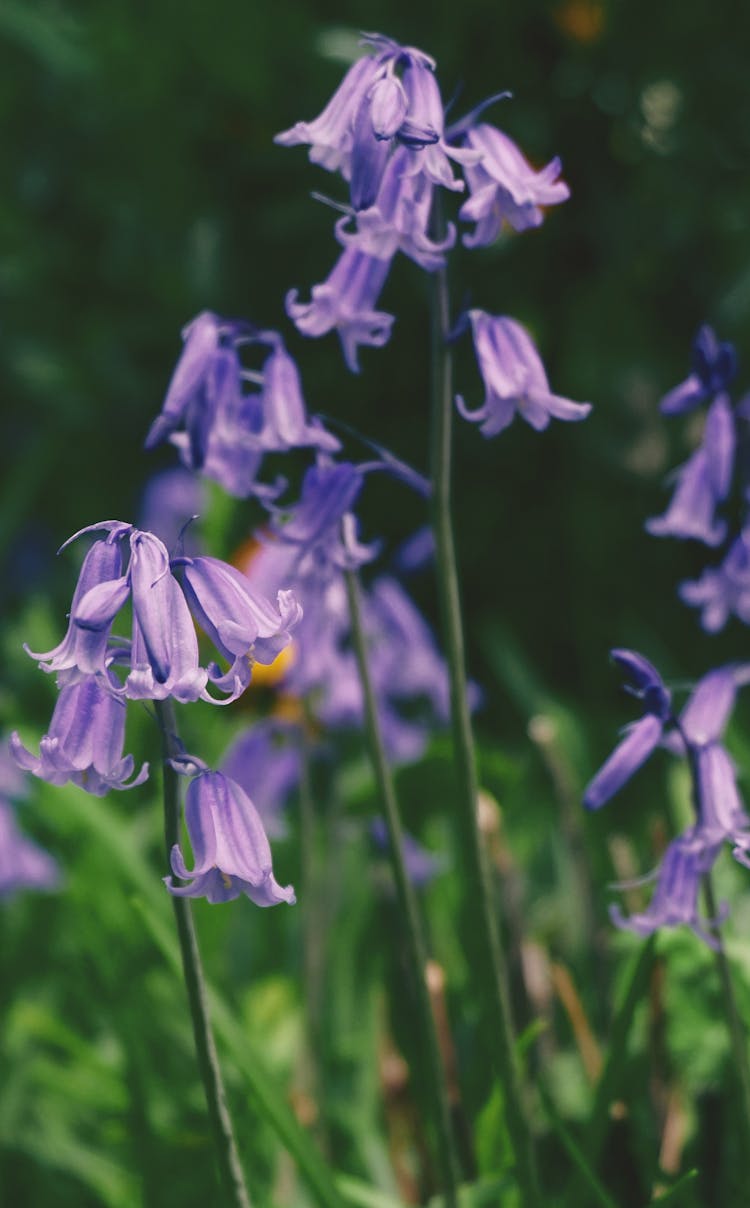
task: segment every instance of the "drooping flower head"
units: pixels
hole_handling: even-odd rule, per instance
[[[504,222],[518,232],[538,226],[544,221],[542,207],[558,204],[568,199],[571,190],[560,178],[561,163],[557,156],[538,172],[531,166],[513,140],[497,128],[486,123],[473,124],[463,131],[466,146],[476,153],[476,162],[466,162],[464,169],[471,195],[462,205],[459,216],[462,220],[475,223],[474,232],[463,235],[463,243],[470,248],[486,246],[496,241]]]
[[[726,395],[720,394],[713,402],[707,414],[703,442],[679,471],[675,491],[667,511],[662,516],[646,521],[647,531],[653,535],[696,539],[712,547],[721,544],[727,532],[726,522],[716,516],[716,509],[728,496],[731,484],[736,444],[734,419],[731,406]]]
[[[706,324],[699,328],[693,343],[691,372],[685,380],[665,395],[660,404],[661,411],[668,416],[686,412],[726,390],[735,376],[737,369],[737,358],[733,344],[719,342],[712,328]]]
[[[264,659],[290,641],[290,629],[299,619],[300,611],[291,592],[280,590],[276,606],[251,594],[243,577],[231,567],[215,559],[178,557],[171,561],[165,546],[154,535],[116,521],[99,523],[81,531],[101,534],[85,560],[71,609],[68,635],[58,647],[44,654],[33,654],[46,672],[57,672],[61,686],[79,681],[83,675],[104,674],[111,668],[124,670],[124,680],[118,691],[130,699],[216,700],[206,691],[209,680],[234,699],[247,687],[255,658]],[[232,665],[226,674],[215,665],[201,667],[196,630],[191,613]],[[132,608],[132,638],[113,637],[114,618],[129,601]],[[126,569],[119,546],[130,547]],[[172,571],[179,569],[186,583],[183,589]],[[93,552],[103,546],[104,554]]]
[[[519,323],[509,317],[497,317],[476,309],[469,312],[475,351],[485,390],[485,402],[476,410],[470,411],[459,394],[455,399],[462,417],[481,425],[480,430],[485,437],[495,436],[509,425],[517,413],[536,430],[544,430],[552,418],[576,421],[584,419],[592,409],[589,403],[579,404],[551,392],[545,370],[538,352],[526,329]]]
[[[271,527],[273,538],[296,551],[294,566],[295,581],[322,582],[330,578],[332,572],[344,569],[356,569],[375,558],[380,543],[363,544],[357,538],[357,521],[353,509],[363,485],[366,468],[349,462],[333,462],[320,457],[316,464],[306,471],[299,501],[291,508],[277,507]]]
[[[584,792],[584,805],[593,810],[607,803],[659,745],[688,758],[691,769],[696,822],[668,846],[660,870],[644,879],[644,883],[657,877],[657,886],[647,910],[625,917],[617,906],[610,911],[614,922],[645,936],[660,927],[687,924],[706,942],[716,948],[717,940],[706,927],[717,925],[722,918],[705,922],[699,918],[697,897],[702,877],[711,869],[725,841],[731,844],[736,860],[750,865],[750,821],[739,795],[733,763],[723,744],[723,735],[735,702],[738,686],[747,681],[746,669],[730,666],[713,670],[698,682],[678,718],[672,710],[671,695],[653,665],[633,651],[613,651],[613,657],[626,674],[628,690],[642,701],[645,715],[631,727]]]
[[[423,173],[414,171],[413,153],[401,146],[390,158],[384,172],[378,192],[371,206],[351,215],[345,215],[336,223],[336,236],[345,248],[354,248],[370,256],[389,262],[399,250],[427,271],[433,271],[445,264],[445,253],[454,246],[456,235],[454,224],[448,223],[444,238],[432,240],[428,232],[435,184]],[[356,219],[354,231],[349,229],[352,219]]]
[[[238,783],[222,773],[211,771],[197,761],[193,761],[193,768],[197,765],[202,768],[188,786],[185,803],[185,818],[194,860],[194,868],[188,869],[180,845],[173,846],[171,856],[172,876],[164,879],[171,895],[186,897],[205,897],[210,903],[227,902],[244,894],[259,906],[270,906],[282,902],[295,903],[293,887],[281,887],[274,879],[270,846],[259,814],[251,800]],[[187,884],[176,884],[175,877]]]
[[[722,909],[716,919],[705,920],[700,917],[698,898],[704,876],[711,870],[721,848],[721,842],[710,842],[698,828],[693,828],[669,843],[658,872],[643,879],[644,883],[657,877],[656,889],[646,910],[626,916],[617,905],[610,906],[610,916],[617,927],[633,931],[644,937],[663,927],[686,925],[711,948],[718,949],[718,941],[708,928],[716,926],[726,917],[726,908]]]
[[[333,451],[339,448],[339,440],[327,433],[318,419],[308,420],[297,367],[277,332],[255,330],[249,324],[227,320],[207,311],[199,315],[183,330],[184,348],[170,384],[161,413],[153,423],[146,442],[148,449],[167,437],[178,450],[185,466],[218,482],[229,493],[242,499],[252,495],[272,499],[283,487],[283,481],[264,485],[258,479],[265,453],[307,446]],[[254,344],[270,350],[258,375],[244,369],[239,356],[240,347]]]
[[[643,717],[626,729],[626,734],[585,790],[583,802],[588,809],[598,809],[609,801],[651,755],[661,741],[665,725],[671,716],[671,695],[653,664],[635,652],[619,649],[610,652],[613,660],[625,674],[625,690],[643,702]]]
[[[125,790],[141,785],[148,778],[148,763],[135,776],[133,755],[123,756],[126,704],[118,693],[119,686],[112,672],[101,675],[90,675],[62,687],[52,717],[48,733],[41,739],[39,757],[35,757],[25,748],[16,732],[11,735],[11,750],[19,766],[40,779],[56,785],[72,782],[89,793],[103,797],[110,789]]]
[[[346,364],[352,372],[359,372],[358,351],[360,345],[383,347],[389,339],[395,316],[375,309],[390,268],[390,260],[370,255],[353,247],[346,247],[325,282],[313,286],[310,303],[297,302],[299,291],[294,289],[287,294],[285,303],[288,316],[304,336],[317,338],[335,329],[340,338]]]
[[[736,615],[744,624],[750,624],[750,529],[746,527],[732,543],[722,563],[717,568],[705,568],[697,580],[684,581],[679,588],[679,595],[684,604],[701,609],[701,625],[709,633],[716,633],[724,627],[731,615]]]
[[[366,209],[375,202],[391,152],[400,145],[415,153],[413,171],[421,171],[434,183],[453,190],[461,190],[464,182],[454,178],[448,159],[464,160],[467,153],[447,145],[444,136],[444,112],[435,73],[435,61],[421,50],[403,46],[379,34],[368,34],[362,39],[371,51],[348,70],[340,86],[322,113],[312,123],[301,122],[276,136],[275,142],[285,146],[310,144],[310,160],[332,171],[339,171],[349,183],[354,210]]]

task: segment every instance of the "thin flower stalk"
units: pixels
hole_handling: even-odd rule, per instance
[[[435,1021],[427,984],[427,949],[413,885],[408,873],[404,849],[404,834],[392,777],[386,756],[369,662],[356,572],[347,569],[344,573],[351,621],[352,637],[365,706],[365,724],[374,775],[389,833],[389,844],[399,904],[405,926],[405,935],[414,978],[428,1059],[427,1066],[432,1081],[431,1096],[434,1106],[445,1208],[459,1208],[458,1162],[452,1126],[450,1103]]]
[[[206,1098],[223,1189],[232,1208],[252,1208],[244,1177],[208,1014],[206,987],[190,900],[183,897],[173,897],[173,902],[185,982],[193,1028],[198,1064]],[[154,702],[162,738],[164,762],[163,772],[165,841],[168,867],[172,848],[181,840],[179,781],[170,761],[182,755],[172,703],[168,699]]]
[[[748,1055],[748,1041],[746,1029],[742,1021],[735,993],[730,966],[719,927],[715,926],[712,930],[715,941],[714,952],[721,988],[740,1099],[742,1124],[746,1143],[750,1144],[750,1061]],[[704,808],[701,799],[701,781],[696,755],[688,750],[694,800],[697,816],[703,816]],[[703,894],[708,919],[712,920],[718,917],[711,873],[707,871],[702,879]]]
[[[462,615],[451,511],[451,465],[453,394],[448,285],[445,268],[434,273],[433,352],[432,498],[436,553],[437,588],[450,681],[451,720],[458,787],[456,822],[467,882],[473,889],[468,899],[478,946],[483,953],[481,984],[494,1061],[503,1084],[507,1122],[513,1145],[519,1185],[525,1206],[538,1205],[540,1200],[530,1124],[526,1115],[516,1049],[505,954],[498,926],[491,878],[477,820],[478,783],[475,750],[468,699]]]

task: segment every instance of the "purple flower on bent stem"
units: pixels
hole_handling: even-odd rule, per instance
[[[692,371],[684,381],[665,395],[660,404],[662,414],[671,415],[684,413],[707,401],[715,395],[726,390],[736,374],[737,360],[734,346],[729,343],[719,343],[711,326],[704,325],[699,328],[694,340],[692,350]]]
[[[0,899],[8,898],[22,890],[53,891],[59,887],[61,879],[57,863],[49,854],[21,832],[18,827],[12,805],[0,796]]]
[[[634,884],[645,883],[658,877],[656,890],[647,910],[626,918],[617,906],[610,911],[614,923],[647,936],[659,927],[686,924],[712,947],[717,947],[717,940],[705,928],[718,925],[727,913],[705,923],[698,917],[697,896],[701,878],[710,871],[725,841],[731,843],[735,859],[750,866],[750,822],[737,789],[734,766],[722,743],[723,733],[734,705],[738,686],[747,681],[747,668],[730,666],[714,670],[699,680],[677,720],[672,711],[670,696],[655,668],[641,656],[625,650],[612,653],[630,677],[629,691],[642,699],[647,714],[631,729],[585,790],[584,805],[596,810],[614,795],[660,743],[676,754],[689,756],[697,822],[668,846],[660,871]]]
[[[710,871],[721,847],[721,841],[711,843],[699,828],[693,828],[669,843],[659,871],[636,883],[641,884],[658,877],[656,889],[647,910],[626,917],[616,904],[610,907],[610,916],[617,927],[633,931],[642,936],[648,936],[661,927],[687,925],[701,939],[714,950],[719,949],[718,939],[707,929],[718,925],[727,917],[727,906],[722,906],[716,919],[704,920],[699,917],[698,895],[703,877]]]
[[[357,540],[357,522],[352,510],[361,490],[364,479],[364,469],[349,462],[334,463],[322,458],[305,472],[300,500],[291,508],[278,508],[272,524],[272,535],[280,542],[296,549],[295,578],[324,581],[336,570],[357,568],[375,558],[380,543],[364,544]]]
[[[750,624],[750,530],[745,529],[733,542],[722,563],[717,568],[705,568],[698,580],[683,581],[680,585],[678,593],[684,603],[701,609],[701,625],[706,632],[715,633],[722,629],[731,615],[735,615],[746,624]]]
[[[537,350],[526,329],[512,318],[493,316],[477,309],[469,311],[476,356],[485,389],[484,405],[471,412],[460,395],[456,395],[456,404],[461,415],[468,420],[481,424],[480,430],[485,437],[495,436],[509,425],[517,413],[536,430],[544,430],[552,418],[573,421],[582,420],[590,413],[591,403],[580,404],[551,393],[545,370]]]
[[[402,46],[379,34],[368,34],[362,40],[374,51],[352,65],[325,110],[311,123],[302,122],[276,136],[275,141],[285,146],[310,144],[310,159],[333,171],[339,171],[350,184],[352,205],[358,210],[371,206],[376,198],[394,144],[400,144],[414,151],[414,171],[423,172],[430,181],[452,190],[463,190],[463,181],[454,178],[449,159],[460,161],[477,158],[472,152],[448,146],[444,137],[444,111],[436,78],[434,60],[416,48]]]
[[[339,335],[346,364],[352,372],[359,372],[358,349],[361,344],[376,347],[383,347],[390,337],[394,316],[375,309],[390,268],[390,261],[371,256],[354,248],[345,248],[325,282],[312,287],[311,302],[298,303],[298,290],[288,291],[285,303],[287,314],[303,335],[317,338],[335,329]]]
[[[606,804],[646,761],[661,742],[664,729],[671,716],[671,696],[654,666],[642,656],[632,651],[617,649],[611,652],[612,659],[625,673],[627,681],[624,688],[643,702],[643,717],[625,729],[625,736],[602,766],[585,790],[583,800],[585,808],[595,810]]]
[[[208,670],[211,681],[221,690],[237,692],[237,688],[244,689],[251,680],[253,662],[270,664],[291,639],[290,632],[302,618],[302,610],[292,591],[279,590],[276,605],[251,591],[246,576],[232,566],[212,557],[203,556],[195,558],[184,557],[173,560],[173,565],[181,567],[184,593],[191,612],[219,652],[231,665],[223,676],[215,664]]]
[[[85,556],[73,596],[66,635],[58,646],[47,652],[35,653],[24,644],[25,653],[39,662],[45,672],[58,674],[58,682],[62,683],[78,676],[92,674],[105,668],[111,625],[104,624],[96,629],[83,628],[77,624],[75,619],[82,601],[90,592],[113,582],[119,582],[122,571],[120,540],[130,526],[115,521],[106,526],[107,537],[94,543]]]
[[[719,545],[726,535],[726,523],[715,516],[717,506],[726,499],[730,489],[736,442],[734,422],[731,406],[726,395],[718,395],[708,411],[702,445],[695,451],[679,472],[674,494],[666,513],[646,522],[646,530],[654,536],[671,536],[685,539],[692,538],[712,547]]]
[[[455,226],[449,223],[445,238],[438,242],[431,240],[428,233],[434,186],[426,176],[413,170],[414,153],[402,147],[392,155],[386,168],[374,204],[356,213],[356,230],[346,231],[352,216],[346,215],[336,223],[336,237],[345,248],[354,248],[370,256],[389,261],[399,249],[427,271],[433,271],[445,264],[445,254],[455,243]]]
[[[341,171],[345,179],[349,179],[351,172],[351,158],[354,141],[354,118],[371,87],[382,74],[382,66],[378,59],[368,55],[355,62],[348,70],[338,88],[320,115],[311,122],[297,122],[292,128],[276,135],[273,141],[282,146],[310,145],[309,159],[330,171]]]
[[[540,171],[534,170],[515,143],[500,130],[486,123],[481,123],[465,131],[466,146],[477,154],[477,162],[467,162],[464,169],[471,195],[462,205],[458,218],[476,224],[474,232],[462,236],[464,245],[470,248],[487,246],[496,240],[505,221],[518,232],[539,226],[543,220],[542,206],[559,204],[569,198],[570,190],[564,182],[558,179],[561,169],[560,158],[555,158]]]
[[[169,384],[161,412],[152,425],[146,439],[146,448],[151,448],[183,426],[187,435],[186,455],[193,469],[200,469],[205,461],[207,434],[226,395],[240,389],[241,367],[236,345],[249,335],[252,330],[248,324],[222,318],[211,311],[202,311],[181,330],[184,346]]]
[[[253,330],[250,325],[222,319],[210,312],[203,312],[184,329],[185,345],[161,412],[151,427],[146,443],[149,448],[167,437],[178,450],[185,466],[219,482],[227,492],[242,499],[252,495],[267,499],[275,497],[283,487],[283,479],[270,486],[257,481],[265,452],[310,446],[332,451],[340,447],[337,439],[325,431],[319,420],[307,418],[298,370],[277,332]],[[239,356],[239,347],[251,344],[271,349],[258,375],[244,371]],[[248,390],[248,381],[261,385],[259,390]]]
[[[148,776],[149,763],[144,763],[139,773],[135,776],[133,755],[123,756],[126,707],[124,701],[115,693],[119,686],[112,675],[89,675],[61,689],[48,732],[41,740],[39,757],[35,757],[25,748],[16,732],[11,735],[11,749],[18,766],[55,786],[71,782],[91,794],[102,797],[111,789],[126,790],[144,783]]]
[[[277,607],[249,592],[246,579],[233,568],[215,559],[180,557],[171,562],[166,548],[157,537],[120,522],[103,522],[80,531],[108,534],[96,544],[106,546],[128,539],[130,558],[126,573],[91,583],[90,567],[100,565],[92,550],[84,564],[86,591],[76,588],[68,638],[54,651],[41,657],[44,671],[61,671],[64,685],[81,678],[82,669],[75,659],[81,649],[87,669],[104,673],[112,666],[125,669],[124,683],[116,690],[131,699],[164,699],[170,696],[184,702],[200,699],[226,704],[240,694],[248,684],[254,660],[272,658],[289,641],[289,630],[301,613],[291,592],[280,591]],[[198,643],[190,609],[233,667],[226,676],[213,663],[209,669],[200,666]],[[132,640],[110,637],[114,618],[129,599],[132,604]],[[216,701],[207,691],[208,679],[231,694],[223,701]],[[184,567],[187,598],[172,572],[172,565]],[[78,630],[92,636],[88,642],[78,639]],[[110,571],[123,569],[120,561],[111,564]],[[93,666],[92,651],[96,651],[97,661]]]
[[[205,769],[192,779],[186,793],[185,818],[194,859],[194,867],[188,870],[180,845],[172,847],[171,864],[174,876],[190,883],[178,886],[172,877],[165,878],[165,884],[172,895],[185,897],[204,897],[211,903],[231,901],[243,893],[259,906],[271,906],[281,902],[295,903],[293,887],[281,887],[274,879],[270,846],[258,811],[240,785],[222,773]]]

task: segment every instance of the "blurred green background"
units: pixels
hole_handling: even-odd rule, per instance
[[[647,537],[642,523],[666,504],[663,478],[689,449],[690,425],[661,420],[657,400],[686,374],[693,331],[706,319],[738,346],[745,384],[750,310],[750,90],[747,85],[750,11],[743,3],[571,1],[335,4],[113,0],[72,4],[5,0],[0,9],[0,98],[4,178],[0,192],[0,383],[4,420],[0,490],[0,599],[6,621],[0,715],[3,728],[49,717],[50,686],[19,650],[24,637],[39,649],[58,641],[73,582],[72,558],[53,558],[66,536],[96,519],[134,519],[147,477],[175,460],[168,448],[146,455],[141,447],[178,355],[180,327],[203,307],[280,328],[300,361],[308,405],[376,438],[422,471],[427,464],[429,281],[410,261],[396,263],[381,302],[398,317],[388,348],[363,352],[361,376],[347,374],[335,337],[305,342],[284,319],[283,294],[324,279],[337,254],[331,211],[308,196],[315,189],[343,200],[341,184],[308,162],[305,150],[275,147],[273,133],[317,114],[339,80],[354,30],[377,29],[436,56],[443,93],[459,115],[498,89],[514,92],[490,114],[538,165],[559,154],[573,196],[536,231],[507,237],[491,250],[456,254],[451,271],[455,309],[466,303],[519,318],[533,329],[556,392],[595,404],[585,425],[554,425],[541,437],[519,422],[495,442],[456,424],[456,510],[472,674],[483,686],[483,781],[503,799],[515,854],[526,867],[527,924],[589,976],[584,892],[554,845],[559,810],[549,773],[574,816],[577,790],[611,746],[615,726],[628,720],[606,659],[612,645],[639,647],[669,675],[696,677],[723,658],[742,657],[746,641],[738,625],[709,640],[675,597],[676,583],[703,565],[703,551]],[[4,1019],[16,1079],[0,1103],[14,1185],[33,1204],[207,1203],[212,1185],[181,997],[170,1050],[157,1026],[142,1030],[142,997],[166,1018],[179,994],[131,906],[134,891],[167,920],[169,903],[145,887],[138,859],[159,850],[158,812],[130,817],[130,802],[104,803],[42,787],[34,830],[69,859],[71,893],[58,913],[50,900],[25,902],[3,935],[4,956],[27,986]],[[374,1141],[363,1142],[381,1108],[355,1062],[380,1027],[374,978],[394,962],[361,901],[339,934],[328,1036],[335,1159],[375,1182],[388,1164]],[[255,996],[234,984],[234,1006],[282,1080],[302,1024],[294,984],[296,922],[242,904],[232,914],[200,913],[218,981],[240,972]],[[706,1044],[705,1066],[687,1076],[695,1125],[712,1117],[724,1040],[705,1026],[714,1008],[690,937],[673,938],[681,1030],[671,1038],[673,1061]],[[397,541],[425,520],[421,502],[373,479],[362,505],[363,535]],[[439,750],[425,771],[406,773],[402,787],[414,830],[445,839],[430,813],[446,757]],[[458,992],[466,988],[466,967],[452,931],[449,886],[431,902],[436,946]],[[570,1120],[584,1116],[585,1089],[572,1050],[557,1054],[560,1104]],[[606,816],[590,824],[597,925],[606,927]],[[525,737],[529,716],[542,710],[553,718],[563,745],[539,760]],[[651,1117],[636,1114],[633,1147],[613,1165],[627,1187],[645,1151]],[[471,1014],[457,1026],[477,1105],[488,1088],[471,1037]],[[468,345],[458,352],[457,386],[473,406],[481,388]],[[246,1107],[251,1161],[271,1166],[265,1136]],[[369,943],[379,956],[363,985],[353,990],[352,964]],[[359,848],[343,878],[365,885],[369,865]],[[713,1170],[718,1142],[707,1126],[699,1156]],[[421,605],[436,620],[428,575],[415,584]],[[29,937],[44,934],[45,972],[40,979]],[[590,980],[588,1004],[595,1021],[605,999]],[[166,1075],[145,1095],[154,1065],[167,1060]],[[356,760],[349,787],[367,796]],[[642,1050],[628,1078],[646,1080]],[[111,934],[123,936],[118,962],[112,960]],[[297,877],[294,852],[280,875]]]

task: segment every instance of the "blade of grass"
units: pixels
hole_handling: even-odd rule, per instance
[[[655,1204],[662,1205],[679,1202],[679,1198],[689,1183],[693,1182],[697,1177],[699,1172],[697,1168],[693,1168],[685,1173],[678,1181],[663,1194],[651,1199],[650,1204]]]
[[[568,1156],[575,1167],[582,1182],[585,1182],[596,1202],[604,1208],[617,1208],[616,1202],[609,1194],[589,1164],[583,1152],[560,1118],[545,1088],[539,1082],[538,1090],[549,1121],[552,1126]],[[574,1202],[581,1203],[580,1199]]]

